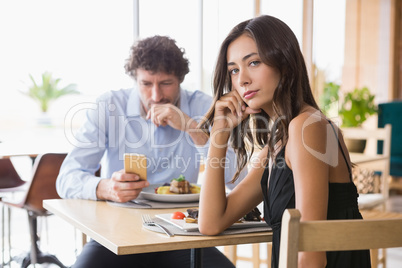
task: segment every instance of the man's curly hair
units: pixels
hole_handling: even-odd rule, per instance
[[[139,41],[131,47],[130,56],[127,60],[125,66],[126,73],[135,79],[138,77],[136,71],[140,68],[149,71],[153,73],[164,72],[168,74],[173,74],[178,77],[180,84],[184,79],[185,75],[189,72],[189,63],[188,59],[184,57],[185,52],[184,48],[180,48],[176,45],[176,41],[166,36],[160,36],[149,37]]]

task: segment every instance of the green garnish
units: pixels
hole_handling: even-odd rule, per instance
[[[182,174],[177,178],[172,179],[172,182],[174,180],[180,182],[185,180],[185,178]]]

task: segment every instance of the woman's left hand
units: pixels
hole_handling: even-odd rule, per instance
[[[213,129],[226,129],[231,130],[237,126],[246,118],[251,114],[259,113],[261,111],[260,109],[256,110],[252,109],[246,105],[236,90],[232,90],[232,91],[224,95],[217,101],[215,105],[215,109],[214,122]]]

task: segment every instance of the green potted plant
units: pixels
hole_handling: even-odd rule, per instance
[[[374,102],[375,95],[371,94],[371,93],[367,87],[364,87],[360,89],[357,88],[352,91],[347,93],[343,98],[343,102],[339,111],[339,114],[342,120],[342,127],[360,127],[365,122],[368,117],[377,113],[377,107]]]
[[[340,85],[333,82],[326,82],[324,85],[323,90],[323,94],[320,96],[319,101],[320,106],[323,113],[329,118],[338,116],[338,111],[339,93]]]
[[[31,80],[33,84],[28,87],[28,91],[21,92],[38,102],[40,109],[45,116],[41,119],[43,120],[39,123],[48,124],[49,119],[46,113],[48,112],[49,106],[53,101],[63,96],[73,94],[79,94],[79,91],[76,90],[76,84],[70,84],[64,87],[59,87],[60,78],[53,78],[51,73],[47,72],[42,74],[42,79],[41,83],[37,83],[31,74],[29,75]],[[44,120],[43,118],[48,118]]]
[[[371,93],[367,87],[357,88],[350,92],[346,93],[343,99],[341,107],[339,111],[339,116],[341,117],[342,123],[341,127],[346,128],[361,127],[364,122],[372,115],[376,114],[378,110],[374,102],[375,96]],[[363,152],[366,145],[366,140],[359,140],[345,139],[345,142],[350,152]]]
[[[324,84],[323,93],[320,97],[319,101],[321,109],[325,115],[331,118],[339,115],[342,121],[341,128],[354,128],[361,127],[368,117],[377,113],[377,107],[374,102],[375,96],[371,93],[367,87],[357,88],[352,91],[347,93],[341,99],[339,96],[340,85],[332,82],[328,82]],[[344,139],[350,152],[363,152],[365,147],[366,140],[360,140]]]

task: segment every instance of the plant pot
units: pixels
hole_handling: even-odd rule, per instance
[[[363,153],[366,146],[366,140],[354,139],[345,139],[345,143],[347,148],[348,148],[349,152],[358,153]]]
[[[51,126],[52,124],[52,119],[48,113],[46,113],[42,112],[37,118],[36,120],[38,125],[41,126]]]

